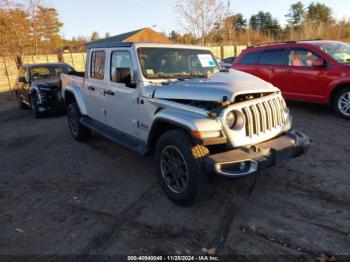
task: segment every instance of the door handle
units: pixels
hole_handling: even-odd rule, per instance
[[[89,86],[88,89],[92,91],[95,91],[95,87],[91,86]]]
[[[104,93],[105,94],[109,95],[114,96],[114,92],[110,90],[105,90]]]

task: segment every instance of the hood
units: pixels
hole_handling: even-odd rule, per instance
[[[34,86],[40,89],[43,89],[49,91],[56,91],[58,88],[59,83],[59,79],[54,79],[56,80],[48,80],[34,81],[32,82],[32,86]]]
[[[188,80],[171,83],[168,85],[156,88],[154,94],[154,98],[164,99],[187,100],[206,101],[223,102],[225,96],[229,102],[233,102],[236,96],[244,94],[272,92],[280,91],[271,84],[255,76],[236,70],[230,69],[229,72],[221,72],[210,75],[208,79],[197,78]]]

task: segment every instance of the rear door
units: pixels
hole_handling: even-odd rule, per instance
[[[109,66],[110,66],[108,82],[108,99],[109,125],[116,129],[125,133],[137,135],[138,133],[138,113],[139,108],[138,101],[139,101],[140,89],[135,86],[130,87],[123,83],[126,78],[133,78],[132,76],[136,70],[136,61],[129,49],[125,48],[118,48],[116,49],[111,49],[109,55]],[[120,71],[125,73],[127,71],[128,68],[132,75],[121,75]]]
[[[90,56],[88,68],[87,72],[88,75],[85,80],[84,86],[85,94],[87,98],[88,102],[88,112],[90,117],[100,122],[107,124],[107,98],[105,94],[106,86],[106,75],[105,71],[106,67],[106,51],[102,49],[98,49],[94,50],[91,50],[89,54]]]
[[[289,50],[288,61],[288,72],[286,72],[285,78],[287,79],[286,86],[284,91],[286,96],[291,99],[302,100],[314,102],[318,102],[323,101],[323,99],[326,95],[326,88],[329,84],[329,80],[327,72],[329,70],[326,63],[324,67],[313,67],[312,62],[315,59],[322,59],[319,55],[308,49],[304,48],[292,48]]]
[[[232,66],[232,68],[238,70],[252,74],[256,76],[260,77],[259,72],[259,68],[258,64],[260,56],[260,51],[254,51],[252,52],[248,52],[242,55],[238,62],[234,62],[234,63]]]
[[[282,48],[277,48],[275,49],[269,49],[262,52],[261,53],[259,61],[259,76],[266,81],[271,83],[275,86],[279,88],[283,92],[285,92],[286,85],[286,81],[284,75],[288,69],[287,66],[287,58],[288,54],[286,49]]]

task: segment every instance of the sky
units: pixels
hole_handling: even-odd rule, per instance
[[[81,35],[84,36],[90,36],[93,31],[97,31],[102,37],[108,32],[114,35],[134,30],[145,27],[151,27],[156,24],[155,30],[168,33],[173,30],[183,32],[183,28],[178,21],[179,15],[173,10],[178,0],[43,0],[41,1],[57,9],[64,24],[62,31],[63,37],[70,38]],[[231,11],[235,13],[240,12],[247,18],[261,10],[271,12],[274,17],[278,18],[281,23],[285,24],[286,20],[285,16],[291,4],[297,2],[297,0],[231,0]],[[318,2],[324,3],[332,8],[335,18],[340,19],[350,19],[350,0],[318,0]],[[306,6],[314,0],[301,0]]]

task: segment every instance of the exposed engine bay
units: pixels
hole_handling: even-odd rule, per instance
[[[208,115],[211,117],[217,117],[221,110],[234,103],[238,103],[263,97],[273,94],[275,92],[271,92],[267,93],[257,93],[240,95],[235,98],[235,102],[232,103],[228,101],[227,102],[224,96],[223,102],[204,101],[186,100],[179,99],[173,100],[168,100],[175,102],[202,109],[208,111]]]

